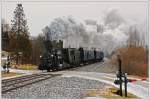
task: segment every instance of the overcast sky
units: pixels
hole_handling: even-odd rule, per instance
[[[138,23],[142,23],[145,21],[147,21],[147,2],[144,2],[147,0],[131,0],[134,1],[145,1],[143,2],[21,2],[23,4],[24,11],[26,16],[29,28],[30,34],[32,36],[36,36],[40,33],[41,33],[43,28],[47,25],[49,25],[51,21],[55,18],[65,16],[72,16],[75,18],[82,20],[88,19],[92,19],[100,21],[107,11],[107,10],[112,9],[118,9],[121,15],[126,19],[134,21]],[[2,2],[2,18],[6,20],[9,24],[13,16],[13,12],[16,7],[16,4],[20,2]],[[8,1],[12,1],[14,0],[10,0]],[[128,0],[123,0],[126,1]],[[6,1],[8,0],[4,0]],[[24,0],[26,1],[28,0]]]

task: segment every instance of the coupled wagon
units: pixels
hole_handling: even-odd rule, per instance
[[[57,48],[53,49],[55,48],[52,49],[48,52],[45,53],[40,57],[41,61],[39,67],[40,70],[55,71],[69,68],[78,67],[80,66],[89,64],[94,63],[99,61],[103,61],[104,55],[105,54],[101,51],[91,50],[86,50],[82,48],[76,49],[78,48],[59,48],[55,49]]]

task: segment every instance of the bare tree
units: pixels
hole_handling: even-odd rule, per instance
[[[41,34],[40,33],[37,37],[33,37],[32,40],[32,64],[38,65],[40,61],[40,56],[46,51],[45,48],[44,44],[45,36]]]
[[[130,26],[129,33],[128,45],[131,46],[140,46],[140,42],[141,44],[140,39],[140,35],[138,34],[140,34],[136,27],[137,26],[132,26],[131,28]]]
[[[7,51],[8,51],[9,47],[9,35],[10,27],[8,23],[3,19],[2,20],[1,26],[2,38],[2,50]]]

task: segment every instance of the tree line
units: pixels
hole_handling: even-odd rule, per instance
[[[10,52],[10,56],[16,64],[38,64],[40,59],[39,58],[43,51],[44,47],[43,40],[44,40],[44,36],[40,34],[39,36],[35,37],[31,37],[30,34],[29,29],[27,24],[27,20],[25,16],[22,4],[17,4],[17,6],[14,11],[14,16],[12,20],[11,21],[11,25],[4,20],[6,19],[2,19],[1,31],[2,33],[2,51],[5,51]]]

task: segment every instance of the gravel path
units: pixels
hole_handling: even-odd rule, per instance
[[[89,65],[76,68],[70,70],[80,71],[91,72],[96,72],[109,73],[116,73],[117,69],[118,71],[117,66],[112,65],[110,64],[106,61],[104,62],[100,62],[93,64]]]
[[[5,93],[7,94],[2,94],[2,98],[6,98],[21,99],[47,99],[45,98],[54,99],[77,99],[84,98],[86,94],[87,91],[99,89],[102,90],[109,86],[108,84],[93,80],[84,79],[75,77],[65,77],[57,76],[41,82],[37,83],[21,88],[18,89],[11,92]]]

